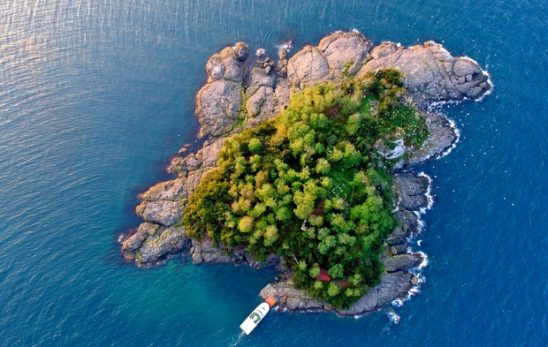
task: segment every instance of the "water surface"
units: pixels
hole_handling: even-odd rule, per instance
[[[548,47],[548,4],[543,0],[505,1],[409,1],[294,1],[74,0],[3,0],[0,5],[0,346],[56,345],[147,346],[171,345],[190,346],[340,346],[420,346],[547,346],[547,294],[548,212],[546,98]],[[274,55],[276,44],[291,39],[297,48],[335,30],[357,28],[377,42],[387,38],[409,44],[435,38],[455,54],[468,54],[490,71],[496,91],[482,102],[457,105],[444,110],[462,130],[461,142],[449,157],[420,167],[434,178],[435,207],[425,217],[427,228],[421,236],[423,249],[431,258],[422,292],[396,311],[402,318],[398,325],[391,324],[384,312],[357,319],[343,319],[331,314],[271,314],[251,336],[240,339],[238,325],[259,300],[257,293],[275,273],[225,265],[195,266],[181,256],[160,267],[142,270],[122,262],[115,240],[120,233],[139,223],[133,212],[138,192],[166,176],[164,166],[181,145],[192,140],[198,125],[192,114],[195,92],[205,80],[204,65],[207,57],[224,45],[243,39],[256,49],[261,44]]]

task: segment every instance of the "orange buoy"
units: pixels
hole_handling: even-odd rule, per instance
[[[277,302],[273,297],[267,297],[265,300],[266,303],[271,307],[275,306]]]

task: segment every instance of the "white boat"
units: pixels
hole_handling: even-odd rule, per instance
[[[249,335],[269,312],[270,308],[269,304],[263,302],[253,310],[253,312],[241,323],[240,328],[246,335]]]

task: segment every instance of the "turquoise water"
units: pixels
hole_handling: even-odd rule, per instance
[[[548,142],[546,87],[548,63],[548,4],[544,1],[409,1],[351,1],[299,2],[295,1],[57,0],[42,1],[4,0],[0,4],[0,346],[149,346],[168,345],[191,346],[419,346],[548,346],[548,267],[548,181],[546,177]],[[384,312],[353,320],[328,314],[270,314],[250,337],[239,337],[238,324],[259,303],[258,292],[275,275],[271,270],[255,271],[240,266],[193,266],[187,258],[178,257],[162,267],[144,270],[123,263],[115,242],[118,235],[139,222],[133,212],[137,194],[153,182],[166,178],[164,167],[180,146],[192,139],[198,125],[192,114],[194,94],[205,79],[203,64],[212,52],[238,39],[264,46],[273,53],[276,44],[291,39],[297,48],[337,29],[359,29],[378,42],[386,38],[408,44],[431,39],[443,42],[452,53],[470,55],[490,71],[496,89],[484,102],[456,105],[444,110],[462,130],[461,142],[451,155],[420,167],[434,178],[435,207],[425,216],[427,227],[420,239],[430,261],[421,293],[398,309],[401,323],[392,325]]]

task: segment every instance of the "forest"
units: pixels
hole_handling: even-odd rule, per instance
[[[383,241],[396,224],[392,214],[392,174],[395,163],[403,158],[386,159],[378,150],[379,146],[392,147],[397,139],[403,139],[406,147],[419,147],[429,135],[424,118],[407,98],[400,71],[388,69],[379,71],[359,80],[350,78],[338,84],[326,83],[307,88],[293,95],[288,106],[282,113],[254,128],[248,128],[226,139],[216,168],[208,172],[185,202],[183,224],[189,238],[201,239],[207,237],[230,248],[242,246],[259,261],[274,253],[279,256],[295,271],[295,284],[313,296],[338,308],[347,308],[378,282],[383,271],[381,256],[384,250]]]

